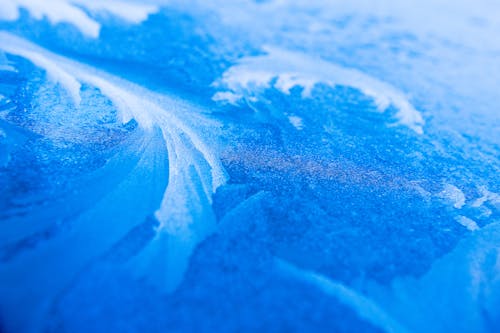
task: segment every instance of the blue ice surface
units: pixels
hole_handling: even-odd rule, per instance
[[[46,2],[5,0],[0,3],[0,332],[500,332],[500,79],[499,6],[487,1],[409,1],[402,3],[357,0],[347,3],[312,1],[152,1],[148,2],[59,0]]]

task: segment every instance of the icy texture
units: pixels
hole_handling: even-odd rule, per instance
[[[77,108],[82,108],[80,91],[83,82],[96,88],[113,103],[119,113],[119,117],[124,124],[134,120],[145,130],[146,145],[139,161],[127,178],[146,176],[148,168],[152,173],[162,170],[152,162],[161,163],[163,153],[168,153],[168,186],[155,215],[160,224],[156,227],[157,234],[147,249],[147,255],[139,262],[140,268],[134,271],[154,281],[163,289],[169,290],[176,286],[186,266],[186,261],[195,245],[210,233],[213,228],[215,217],[210,206],[214,191],[225,182],[225,174],[220,164],[211,151],[192,129],[175,115],[193,111],[197,107],[165,96],[157,97],[152,93],[97,70],[55,55],[19,38],[4,32],[0,32],[0,41],[5,52],[25,58],[45,71],[48,79],[60,85],[67,93]],[[103,240],[93,239],[92,251],[68,255],[54,266],[45,264],[41,275],[27,276],[26,284],[37,285],[42,293],[35,295],[28,290],[25,298],[18,293],[11,294],[14,298],[4,297],[3,303],[9,310],[21,306],[29,308],[34,312],[39,310],[45,299],[54,297],[77,270],[81,269],[83,261],[96,253],[105,251],[99,246],[105,246],[117,241],[131,226],[124,223],[118,228],[110,229],[102,234]],[[29,259],[12,260],[2,268],[10,272],[2,282],[3,293],[7,295],[17,281],[9,281],[9,276],[22,275],[20,270],[33,266],[35,261],[42,262],[44,257],[55,257],[64,243],[75,245],[78,241],[67,236],[54,239],[45,247],[34,252]],[[116,188],[115,200],[123,200],[136,185],[129,184],[122,189],[122,183]],[[6,311],[13,325],[11,329],[25,330],[24,325],[33,325]],[[92,232],[94,222],[85,224],[85,228],[72,237],[78,237]],[[201,118],[195,116],[196,126],[214,126]],[[164,256],[161,251],[166,248],[176,255]],[[30,230],[25,227],[18,234],[30,234]],[[48,282],[47,275],[58,275]],[[59,269],[64,269],[64,274],[56,274]],[[162,137],[155,136],[156,128]],[[148,260],[153,263],[145,265]]]
[[[100,31],[101,25],[84,11],[81,7],[96,11],[106,11],[132,23],[140,23],[146,19],[148,15],[157,11],[157,7],[150,5],[146,5],[136,4],[113,0],[100,0],[96,1],[88,0],[4,0],[0,5],[0,19],[7,20],[15,20],[19,19],[21,8],[27,10],[32,16],[38,20],[46,18],[53,24],[62,23],[69,23],[75,25],[84,35],[94,38],[98,37]]]
[[[227,101],[233,104],[244,96],[252,93],[251,89],[268,89],[275,78],[273,87],[286,94],[290,94],[290,90],[294,87],[302,87],[302,97],[311,97],[314,86],[320,82],[334,87],[338,85],[352,87],[358,89],[364,94],[373,98],[379,111],[384,112],[391,104],[398,109],[396,116],[401,124],[406,125],[420,134],[423,132],[422,126],[424,121],[420,113],[414,108],[403,94],[393,87],[387,84],[356,70],[345,68],[297,53],[266,47],[263,49],[267,54],[263,56],[241,59],[238,64],[228,69],[223,75],[221,80],[214,85],[229,88],[230,92],[217,92],[212,99],[216,101]]]
[[[252,1],[152,0],[148,1],[0,0],[0,332],[498,332],[500,328],[500,78],[499,5],[490,0],[452,2],[447,0],[419,1]]]

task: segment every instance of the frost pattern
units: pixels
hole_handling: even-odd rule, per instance
[[[0,20],[18,20],[20,13],[20,9],[22,8],[28,11],[30,15],[39,20],[46,18],[53,24],[64,23],[68,23],[72,24],[79,29],[82,34],[92,38],[98,38],[101,27],[100,23],[87,14],[82,8],[92,11],[105,11],[117,16],[131,23],[137,24],[145,20],[150,14],[154,13],[158,10],[157,6],[126,2],[117,0],[102,0],[98,1],[74,0],[5,0],[0,3]]]
[[[385,332],[392,333],[406,333],[410,332],[407,330],[374,301],[339,282],[333,280],[320,274],[302,269],[295,266],[290,263],[280,259],[276,259],[276,263],[279,269],[296,278],[312,285],[316,287],[326,294],[337,298],[343,303],[354,309],[360,317],[365,318],[375,326],[381,329]]]
[[[265,55],[242,58],[236,64],[225,71],[220,80],[214,83],[215,86],[221,88],[221,92],[216,93],[212,98],[216,101],[226,101],[232,104],[246,96],[250,96],[258,90],[273,87],[288,95],[294,86],[299,86],[303,88],[302,97],[306,98],[311,97],[311,92],[316,84],[323,83],[333,87],[338,85],[352,87],[359,90],[364,94],[370,97],[375,101],[377,108],[380,112],[386,111],[390,106],[394,106],[397,110],[396,116],[400,124],[407,126],[422,135],[424,122],[422,115],[412,105],[404,94],[389,84],[379,80],[355,69],[347,68],[299,53],[272,47],[264,47]]]
[[[8,54],[24,57],[46,71],[47,77],[65,89],[78,108],[81,101],[80,90],[83,83],[97,88],[112,101],[119,112],[124,123],[134,119],[144,131],[144,144],[142,148],[130,147],[130,156],[142,151],[142,156],[130,177],[153,177],[154,173],[144,174],[144,169],[163,170],[160,166],[168,158],[168,185],[164,192],[163,199],[155,214],[159,222],[155,237],[143,252],[130,262],[134,271],[166,291],[173,290],[180,281],[190,255],[195,246],[214,230],[215,218],[211,208],[212,196],[216,189],[226,181],[226,175],[216,155],[199,135],[195,128],[216,128],[217,124],[203,118],[198,107],[171,97],[155,94],[131,83],[90,67],[53,54],[27,41],[5,32],[0,32],[0,46]],[[3,298],[14,309],[13,303],[26,302],[23,306],[34,311],[43,311],[39,303],[47,302],[61,290],[81,267],[80,265],[99,253],[121,238],[133,226],[119,223],[105,228],[92,218],[81,225],[70,238],[61,236],[36,251],[12,260],[2,266],[0,270],[11,272],[0,279],[2,285],[7,287],[17,281],[10,281],[10,277],[21,274],[23,267],[37,267],[47,257],[56,257],[61,250],[76,246],[83,235],[98,233],[91,250],[83,251],[69,251],[61,262],[45,264],[39,275],[24,275],[24,279],[32,279],[28,284],[38,286],[37,293],[24,293],[25,298],[18,295],[14,299]],[[115,196],[123,199],[135,195],[130,188],[118,186],[115,190]],[[33,319],[22,324],[36,325],[36,319],[40,314],[25,314]],[[19,226],[19,232],[28,235],[33,231]],[[65,266],[63,274],[56,272]],[[121,163],[130,157],[123,156]]]

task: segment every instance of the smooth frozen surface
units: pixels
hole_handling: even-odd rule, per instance
[[[0,333],[49,332],[499,332],[500,326],[500,75],[500,5],[493,1],[316,1],[251,1],[1,0],[0,5]]]

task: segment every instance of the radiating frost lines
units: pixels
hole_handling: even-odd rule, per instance
[[[85,65],[54,54],[12,34],[0,32],[0,48],[7,53],[26,58],[37,66],[45,70],[49,79],[61,85],[78,108],[81,99],[80,92],[81,84],[86,83],[96,87],[111,100],[119,112],[124,123],[134,118],[144,131],[160,129],[166,144],[169,162],[169,179],[162,203],[155,214],[160,223],[156,238],[152,243],[161,243],[168,239],[172,243],[172,237],[182,239],[182,250],[187,261],[194,246],[208,234],[215,222],[211,209],[212,195],[218,187],[226,181],[226,175],[218,159],[212,150],[196,132],[195,127],[199,126],[206,130],[215,124],[200,115],[199,108],[186,102],[166,96],[155,94],[141,87]],[[166,277],[169,290],[173,288],[180,278],[178,276],[171,281]],[[163,247],[154,245],[149,246],[159,250]],[[181,270],[185,263],[177,264]],[[176,275],[182,274],[176,271]]]

